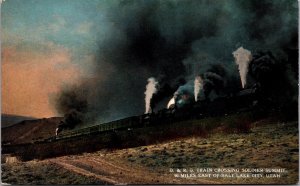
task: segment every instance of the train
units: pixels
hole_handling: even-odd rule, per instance
[[[258,99],[258,95],[254,89],[246,89],[234,94],[218,97],[213,100],[206,99],[197,101],[187,105],[179,108],[174,105],[172,107],[163,109],[156,112],[152,112],[148,114],[144,114],[137,116],[133,116],[118,120],[100,124],[80,129],[75,130],[61,129],[60,130],[58,126],[59,132],[57,135],[43,141],[47,141],[60,140],[64,139],[77,137],[85,135],[91,135],[109,132],[115,133],[115,132],[127,130],[133,130],[137,128],[160,125],[169,125],[176,122],[192,119],[199,119],[207,117],[212,117],[230,114],[232,113],[243,112],[249,110],[254,109]]]

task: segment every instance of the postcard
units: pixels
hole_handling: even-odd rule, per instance
[[[299,184],[299,136],[298,113],[299,80],[298,53],[298,1],[294,0],[82,0],[1,0],[1,158],[1,183],[9,185],[82,185],[157,184],[161,185],[184,184],[206,185],[225,184]]]

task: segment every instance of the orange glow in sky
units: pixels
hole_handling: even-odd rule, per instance
[[[47,117],[56,116],[55,108],[51,102],[51,98],[59,91],[60,87],[64,84],[75,82],[80,73],[76,65],[71,63],[71,57],[68,50],[60,46],[57,46],[53,44],[48,45],[49,50],[43,51],[23,50],[19,50],[14,47],[7,47],[2,49],[2,113],[36,117]]]

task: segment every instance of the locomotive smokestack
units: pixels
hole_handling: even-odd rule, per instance
[[[237,64],[239,69],[240,75],[242,86],[244,88],[247,82],[247,76],[250,60],[251,62],[252,56],[250,51],[245,49],[242,46],[235,51],[234,50],[233,55],[235,59],[236,64]]]
[[[150,113],[152,111],[151,104],[151,100],[153,96],[157,91],[158,82],[157,82],[155,78],[152,77],[148,79],[148,84],[146,85],[145,98],[145,114]]]

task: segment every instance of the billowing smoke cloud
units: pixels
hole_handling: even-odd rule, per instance
[[[173,99],[175,103],[179,108],[197,101],[199,96],[202,98],[211,100],[225,92],[222,90],[226,88],[226,79],[228,78],[225,70],[221,65],[215,64],[214,65],[210,65],[210,69],[209,67],[206,72],[197,76],[196,77],[194,81],[193,80],[189,80],[186,84],[180,86],[174,94],[173,98],[170,100],[167,107],[169,107],[173,101]]]
[[[208,64],[206,67],[205,71],[203,71],[198,74],[194,80],[192,79],[188,80],[188,82],[184,85],[179,87],[175,94],[176,95],[179,93],[184,92],[185,95],[187,93],[193,95],[194,99],[194,101],[198,101],[200,99],[198,98],[205,99],[213,99],[213,97],[218,96],[224,94],[226,94],[228,90],[232,92],[231,88],[227,82],[230,82],[231,79],[235,79],[230,76],[229,76],[227,71],[221,64],[217,63],[213,64]],[[186,103],[188,102],[184,102],[182,103]]]
[[[146,85],[145,98],[145,108],[146,106],[145,114],[149,113],[153,111],[150,104],[151,102],[151,100],[153,96],[157,91],[158,82],[157,82],[155,78],[152,77],[148,79],[148,84]]]
[[[298,94],[297,79],[293,78],[298,74],[290,67],[299,59],[291,57],[296,55],[294,54],[289,56],[288,60],[284,60],[280,61],[274,57],[274,55],[269,51],[265,52],[258,52],[254,54],[249,66],[249,75],[255,80],[253,86],[257,91],[260,95],[262,101],[266,104],[274,104],[285,108],[281,111],[289,114],[294,113],[297,115],[296,111],[298,106]],[[293,52],[298,53],[297,50]]]
[[[298,13],[296,0],[256,0],[246,1],[228,0],[224,1],[214,0],[142,0],[138,1],[132,0],[124,1],[100,1],[104,4],[98,7],[102,10],[102,16],[99,22],[105,33],[95,36],[98,47],[93,68],[96,77],[85,80],[78,84],[79,89],[83,89],[87,92],[83,94],[76,91],[67,98],[57,99],[63,104],[63,99],[78,100],[86,100],[88,110],[84,112],[85,118],[101,122],[107,121],[129,116],[141,114],[144,109],[144,93],[145,83],[149,77],[156,77],[160,85],[158,92],[152,97],[153,103],[158,108],[165,107],[175,91],[187,82],[191,82],[191,96],[194,101],[194,93],[193,86],[194,77],[200,75],[203,80],[203,86],[206,91],[206,95],[221,94],[227,91],[237,91],[240,87],[238,71],[233,61],[232,52],[242,45],[254,53],[258,50],[269,50],[276,54],[276,58],[286,58],[286,53],[282,48],[290,45],[291,37],[298,33]],[[209,70],[213,65],[222,67]],[[222,74],[222,70],[227,73]],[[62,114],[66,113],[65,109]]]
[[[203,89],[203,81],[201,77],[199,76],[197,76],[194,81],[194,95],[196,103],[198,101],[198,97],[201,89]]]
[[[184,85],[179,87],[178,89],[174,94],[174,98],[176,105],[178,108],[182,107],[186,105],[188,105],[194,102],[194,96],[193,85],[190,83],[188,83]]]
[[[235,59],[235,61],[238,66],[241,80],[242,84],[242,87],[245,88],[247,81],[247,76],[249,64],[252,58],[251,52],[250,51],[245,49],[242,47],[239,48],[233,52],[233,55]]]
[[[286,64],[279,63],[275,58],[271,52],[258,52],[253,56],[253,60],[251,62],[249,66],[249,73],[251,76],[255,81],[255,87],[259,88],[260,90],[264,94],[269,94],[266,96],[271,97],[270,93],[273,94],[280,94],[284,95],[284,91],[288,92],[287,88],[287,80],[284,74],[290,72],[285,72],[286,68],[283,66]]]

